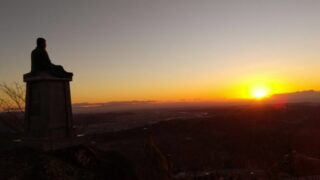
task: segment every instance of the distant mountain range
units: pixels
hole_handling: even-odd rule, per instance
[[[320,103],[320,91],[310,90],[306,91],[301,91],[289,93],[277,94],[272,95],[270,98],[266,99],[267,102],[276,103]]]
[[[125,111],[129,110],[148,109],[170,108],[187,107],[204,107],[221,106],[225,106],[244,105],[249,104],[254,100],[246,99],[228,99],[230,100],[212,101],[186,101],[168,102],[152,101],[154,100],[146,101],[121,101],[117,102],[95,103],[83,103],[73,104],[73,111],[76,113],[99,112]],[[310,90],[306,91],[301,91],[289,93],[275,94],[261,102],[265,103],[274,103],[278,104],[295,103],[320,103],[320,91]]]

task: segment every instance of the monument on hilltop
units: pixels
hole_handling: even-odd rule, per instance
[[[26,93],[25,118],[25,130],[26,136],[25,141],[26,145],[45,150],[51,150],[65,147],[71,145],[73,140],[73,127],[72,118],[71,99],[69,82],[72,81],[73,74],[65,71],[63,67],[52,63],[46,50],[46,41],[42,38],[37,38],[37,47],[32,51],[31,58],[32,63],[31,68],[31,72],[24,75],[24,80],[27,84]]]

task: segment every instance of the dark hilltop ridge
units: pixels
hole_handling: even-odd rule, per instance
[[[151,179],[158,180],[166,180],[173,179],[169,168],[168,161],[155,144],[152,138],[145,138],[142,146],[133,147],[133,149],[138,147],[142,149],[139,155],[143,164],[141,169],[141,162],[136,162],[129,156],[116,148],[111,148],[104,146],[108,144],[96,144],[92,135],[87,140],[81,144],[72,146],[65,148],[48,151],[26,147],[16,142],[11,144],[9,148],[1,148],[0,155],[0,180],[31,180],[35,179],[40,180],[122,180],[147,180]],[[5,138],[14,138],[15,136],[9,136]],[[2,136],[1,140],[5,139]],[[93,145],[86,145],[88,144],[95,144]]]
[[[3,152],[0,155],[0,175],[1,179],[10,179],[23,180],[27,179],[52,180],[68,179],[99,180],[111,179],[128,180],[137,180],[139,179],[134,170],[132,163],[122,155],[120,153],[113,151],[100,151],[92,147],[82,145],[78,145],[64,149],[46,152],[25,147],[16,148],[9,151]]]
[[[318,140],[320,124],[320,105],[298,104],[279,105],[267,104],[257,106],[244,106],[205,108],[191,108],[162,110],[159,117],[155,116],[156,112],[151,111],[118,113],[75,116],[76,126],[86,126],[87,132],[84,136],[86,145],[73,146],[68,148],[46,152],[22,147],[5,150],[9,143],[4,141],[5,133],[1,137],[0,170],[0,179],[29,179],[35,177],[39,179],[110,179],[115,180],[119,179],[160,180],[164,179],[195,180],[200,178],[215,179],[223,178],[260,179],[279,179],[316,176],[320,175],[320,144]],[[138,127],[114,130],[110,127],[117,127],[119,122],[123,125],[132,123],[137,124],[140,118],[146,122]],[[112,131],[94,131],[97,127],[103,129],[108,128]],[[155,123],[148,123],[155,118],[159,118]],[[13,139],[19,136],[6,136]]]

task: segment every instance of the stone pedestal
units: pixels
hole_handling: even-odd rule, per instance
[[[52,150],[70,146],[73,140],[73,131],[72,114],[70,90],[69,82],[72,81],[72,77],[66,78],[55,77],[46,72],[42,72],[35,75],[31,74],[24,74],[24,80],[27,84],[26,93],[25,122],[25,129],[26,137],[24,141],[26,145],[45,150]]]

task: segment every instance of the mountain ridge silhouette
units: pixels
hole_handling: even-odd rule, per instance
[[[275,94],[268,98],[267,102],[274,102],[293,103],[320,103],[320,91],[312,90],[306,90],[304,91],[300,91],[285,93]]]

